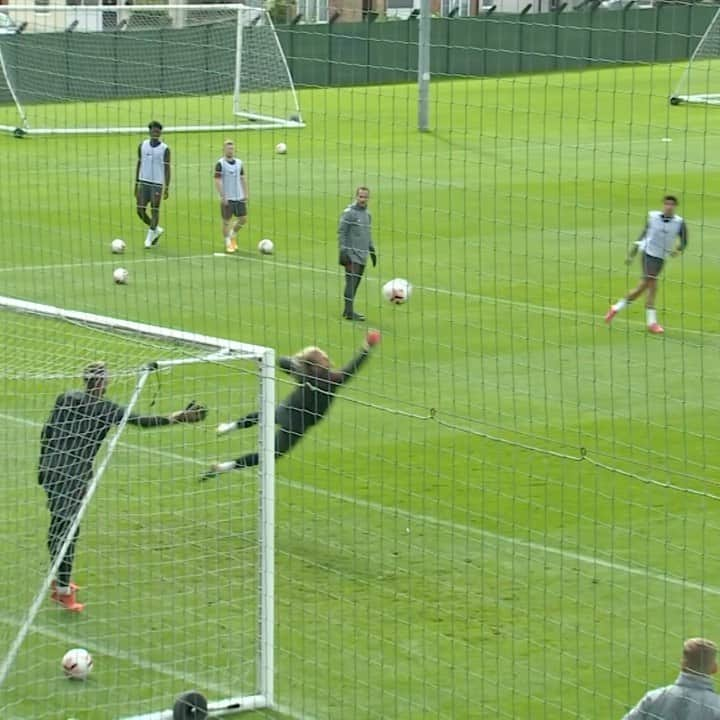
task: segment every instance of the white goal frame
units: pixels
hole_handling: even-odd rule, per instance
[[[162,341],[178,341],[209,349],[208,354],[202,358],[177,359],[157,362],[157,367],[161,367],[215,360],[246,359],[258,361],[261,386],[260,459],[259,546],[259,598],[258,637],[256,657],[256,688],[255,693],[208,701],[208,709],[210,717],[220,717],[249,710],[274,709],[275,637],[275,442],[274,436],[276,355],[274,349],[210,336],[62,308],[4,296],[0,296],[0,311],[11,311],[67,321],[79,324],[136,334]],[[44,600],[54,574],[51,570],[47,574],[34,602],[28,610],[9,651],[0,663],[0,689]],[[132,409],[152,368],[148,368],[141,375],[117,431],[111,440],[104,460],[95,472],[88,490],[87,505]],[[172,708],[129,717],[123,720],[173,720]],[[68,533],[65,548],[82,518],[81,513]]]
[[[692,94],[687,92],[693,68],[693,64],[706,41],[714,30],[720,33],[720,9],[718,9],[714,15],[704,34],[695,48],[681,79],[675,91],[670,98],[671,105],[678,105],[682,103],[690,103],[712,105],[716,105],[720,106],[720,86],[717,93],[706,93]],[[715,60],[720,64],[720,54]]]
[[[184,18],[188,11],[216,11],[224,13],[236,11],[237,23],[235,50],[232,113],[239,121],[213,124],[166,124],[164,132],[231,131],[306,127],[301,114],[298,97],[290,69],[273,21],[267,9],[237,3],[179,4],[113,6],[95,5],[55,5],[51,3],[41,7],[42,14],[56,13],[61,14],[66,24],[93,13],[101,17],[103,12],[114,12],[119,16],[145,12],[154,13],[162,11],[175,18]],[[257,113],[242,107],[244,90],[241,84],[242,58],[244,35],[242,31],[244,14],[253,16],[253,24],[258,17],[272,30],[273,41],[281,62],[283,71],[289,85],[283,92],[290,93],[292,104],[289,117],[277,117],[269,114]],[[27,135],[134,134],[147,132],[147,125],[73,128],[34,127],[24,104],[12,82],[11,76],[0,43],[0,73],[14,102],[20,123],[16,125],[0,124],[0,130],[12,133],[19,137]],[[9,7],[15,17],[38,15],[38,6],[14,4]]]

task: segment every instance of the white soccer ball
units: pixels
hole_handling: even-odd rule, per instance
[[[286,154],[287,152],[287,146],[285,143],[281,142],[275,146],[275,150],[277,154]]]
[[[273,253],[274,249],[274,243],[269,239],[265,238],[260,241],[258,245],[258,249],[261,254],[269,255]]]
[[[111,241],[111,252],[115,254],[122,254],[126,248],[126,244],[121,238],[117,238]]]
[[[123,268],[118,268],[113,271],[113,279],[116,284],[127,284],[129,277],[129,273],[127,269]]]
[[[65,653],[62,660],[62,667],[65,674],[68,678],[78,680],[85,680],[91,673],[93,666],[93,659],[91,655],[87,650],[79,648],[74,648]]]
[[[409,299],[412,293],[412,285],[406,280],[401,278],[397,278],[384,283],[382,290],[383,297],[388,301],[394,304],[403,304]]]

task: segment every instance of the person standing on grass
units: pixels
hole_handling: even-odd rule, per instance
[[[355,356],[341,369],[333,370],[326,352],[316,347],[308,347],[291,357],[280,357],[278,363],[280,368],[295,378],[298,387],[276,408],[275,424],[279,425],[275,438],[275,458],[285,455],[314,425],[320,422],[328,411],[339,389],[352,378],[369,357],[370,349],[380,342],[381,334],[376,330],[368,330],[364,343]],[[216,463],[202,476],[202,480],[210,479],[223,472],[257,466],[260,460],[259,453],[255,451],[233,460]],[[260,420],[260,412],[254,411],[236,421],[219,424],[217,431],[220,435],[241,428],[248,428],[258,424]]]
[[[642,277],[638,285],[625,296],[612,305],[604,317],[608,325],[619,312],[647,291],[646,304],[646,319],[648,331],[654,334],[664,334],[664,328],[658,323],[655,305],[658,278],[663,268],[665,260],[668,256],[674,257],[684,252],[688,243],[688,230],[683,218],[675,213],[678,202],[674,195],[666,195],[663,199],[663,211],[649,211],[647,221],[639,240],[634,243],[628,256],[628,264],[639,251],[642,269]],[[679,246],[675,243],[679,237]]]
[[[364,321],[365,317],[359,313],[355,312],[354,303],[355,296],[365,270],[368,256],[370,257],[374,268],[377,263],[377,257],[371,234],[371,216],[368,210],[368,205],[370,193],[368,187],[361,186],[356,189],[355,201],[344,210],[340,218],[338,232],[339,256],[339,264],[345,268],[344,306],[343,318],[356,321]]]
[[[47,541],[51,563],[55,563],[82,505],[88,485],[93,475],[94,460],[112,426],[121,423],[127,409],[104,397],[109,381],[107,366],[99,361],[87,366],[83,372],[84,389],[65,392],[58,396],[42,431],[38,475],[38,481],[46,493],[51,517]],[[76,598],[77,587],[71,580],[75,548],[79,532],[78,528],[65,552],[53,582],[51,599],[69,611],[80,612],[85,608]],[[192,402],[185,409],[166,416],[158,415],[149,416],[130,414],[126,422],[143,428],[151,428],[179,423],[194,423],[206,418],[207,408]]]
[[[135,193],[137,213],[140,218],[148,227],[145,240],[144,247],[148,249],[155,245],[164,230],[159,224],[159,217],[161,201],[168,198],[171,173],[170,148],[161,138],[163,126],[157,121],[151,121],[148,126],[150,137],[142,142],[138,147],[138,158],[135,177]],[[147,207],[149,203],[151,207],[151,216],[147,215]]]
[[[238,232],[246,222],[247,216],[248,189],[243,161],[235,157],[235,147],[233,141],[225,140],[223,147],[223,156],[215,163],[214,174],[215,186],[219,196],[225,247],[226,253],[235,253],[238,248],[236,237]]]
[[[624,716],[623,720],[720,720],[720,697],[714,690],[712,677],[718,670],[716,645],[712,641],[702,638],[691,638],[684,642],[680,673],[674,684],[648,692],[635,707]]]

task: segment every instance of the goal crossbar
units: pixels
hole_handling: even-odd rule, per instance
[[[271,420],[260,422],[260,429],[259,594],[259,638],[256,661],[256,692],[208,702],[208,710],[211,717],[221,717],[245,711],[274,708],[274,665],[275,507],[274,470],[275,352],[272,348],[223,338],[49,305],[7,296],[0,296],[0,309],[110,330],[132,333],[153,339],[187,344],[203,351],[201,356],[164,360],[158,357],[139,370],[139,377],[122,419],[110,441],[107,453],[91,479],[83,508],[87,507],[147,379],[151,373],[162,368],[201,362],[222,362],[241,359],[258,361],[261,380],[261,416]],[[0,664],[0,687],[6,677],[22,644],[30,629],[57,568],[51,566],[8,652]],[[124,720],[172,720],[173,710],[165,709],[129,717]],[[55,562],[57,566],[84,514],[84,509],[75,519]]]
[[[267,9],[235,3],[155,5],[48,5],[39,13],[36,5],[13,4],[14,17],[30,18],[30,29],[7,38],[0,48],[0,89],[15,108],[17,124],[12,116],[0,120],[0,131],[23,135],[137,134],[146,132],[148,126],[140,124],[132,107],[133,101],[161,97],[164,130],[168,132],[231,131],[304,128],[291,71],[271,17]],[[173,59],[164,60],[163,70],[172,78],[165,89],[155,90],[152,79],[137,75],[137,58],[132,55],[97,64],[95,56],[112,56],[112,48],[122,48],[134,34],[145,35],[144,41],[150,49],[153,43],[146,35],[161,14],[167,24],[158,24],[155,42],[171,47]],[[77,113],[76,125],[61,112],[57,127],[51,124],[57,114],[48,108],[67,101],[96,103],[98,111]],[[235,40],[222,43],[193,36],[190,42],[183,33],[196,33],[213,25],[235,34]],[[42,38],[49,33],[63,34],[62,46],[50,44],[45,62],[28,61],[30,50],[42,50]],[[73,36],[97,37],[97,51],[83,56],[84,43],[73,49]],[[228,96],[227,115],[213,104],[203,108],[202,96]],[[103,28],[103,17],[111,13],[118,24]],[[73,89],[59,95],[65,78]],[[90,89],[77,90],[84,77]],[[126,124],[117,124],[127,115],[134,118]],[[104,106],[112,122],[103,121]],[[111,67],[121,74],[121,82],[114,77]],[[110,103],[127,103],[113,108],[105,107]],[[86,119],[98,112],[95,123]],[[80,19],[91,27],[76,26]],[[193,112],[182,106],[194,104]],[[137,27],[129,21],[139,18]],[[63,70],[66,64],[76,71]]]
[[[720,8],[714,14],[712,19],[693,51],[679,83],[670,98],[671,104],[691,103],[711,105],[720,105]]]
[[[126,331],[161,339],[179,341],[233,354],[236,358],[259,359],[266,358],[268,353],[275,354],[271,348],[185,331],[81,311],[76,311],[55,306],[6,296],[0,296],[0,308],[19,311],[81,323],[100,326],[111,329]]]

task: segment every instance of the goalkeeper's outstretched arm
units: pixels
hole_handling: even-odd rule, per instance
[[[180,423],[193,423],[203,421],[207,415],[207,407],[192,400],[183,410],[177,411],[168,415],[143,415],[131,414],[128,419],[128,423],[135,425],[142,428],[151,428]]]
[[[352,360],[339,371],[331,370],[327,353],[316,347],[306,348],[292,358],[282,358],[280,365],[286,372],[290,372],[297,378],[299,385],[277,408],[275,419],[280,426],[275,437],[275,458],[285,454],[303,437],[305,433],[325,416],[339,387],[349,380],[366,361],[371,348],[380,342],[380,333],[376,330],[370,330],[362,347]],[[216,463],[201,478],[208,479],[219,473],[259,465],[259,452],[252,452],[233,460]],[[217,433],[222,434],[238,427],[247,427],[259,423],[259,413],[254,412],[235,422],[220,424]]]

